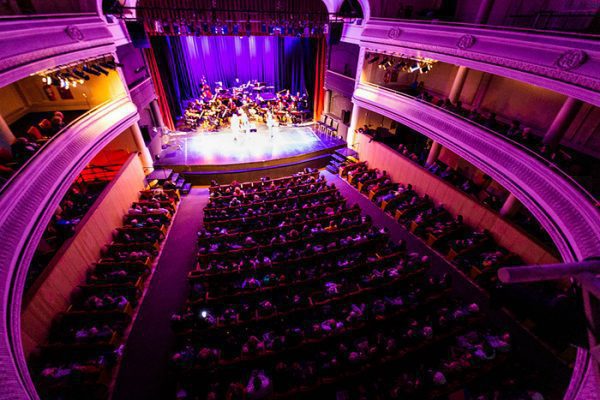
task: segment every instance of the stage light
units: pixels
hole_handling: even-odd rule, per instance
[[[380,57],[377,55],[375,55],[375,57],[371,59],[371,60],[367,63],[372,64],[379,60]]]
[[[83,71],[89,74],[96,75],[94,76],[99,76],[101,75],[100,72],[96,71],[96,70],[91,68],[87,65],[84,65],[83,67]]]
[[[108,76],[109,72],[98,65],[94,64],[93,63],[92,68],[101,73]]]
[[[379,62],[378,68],[382,69],[386,69],[392,65],[392,64],[389,58],[385,58],[380,64]]]
[[[427,73],[429,72],[431,68],[430,65],[426,64],[425,65],[421,67],[421,73]]]
[[[399,70],[403,69],[406,65],[406,62],[402,61],[401,61],[397,63],[394,67],[395,70]]]
[[[419,70],[420,67],[418,63],[416,62],[412,64],[409,69],[409,72],[414,72],[418,70]]]
[[[73,68],[72,70],[73,74],[80,78],[81,78],[85,80],[89,80],[90,79],[89,75],[87,75],[82,71],[78,70],[77,68]]]

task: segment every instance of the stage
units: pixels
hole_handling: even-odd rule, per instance
[[[158,163],[161,167],[168,168],[183,174],[190,181],[195,184],[205,184],[212,180],[253,179],[262,175],[279,176],[307,167],[324,167],[329,161],[330,156],[335,150],[345,147],[346,143],[342,140],[314,132],[311,125],[306,126],[280,127],[274,129],[272,138],[266,126],[259,125],[256,132],[236,134],[229,128],[216,132],[176,132],[169,135],[169,143],[163,146]]]

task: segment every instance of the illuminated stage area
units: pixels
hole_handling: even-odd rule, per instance
[[[262,125],[257,127],[257,132],[236,135],[232,130],[228,129],[217,132],[177,132],[170,135],[169,143],[160,154],[160,165],[178,172],[183,172],[186,177],[197,184],[207,183],[211,179],[224,175],[251,176],[264,174],[266,172],[272,176],[283,174],[290,168],[298,169],[306,166],[317,167],[324,167],[329,160],[330,154],[346,145],[342,140],[314,132],[310,126],[288,127],[277,127],[271,136],[266,126]]]

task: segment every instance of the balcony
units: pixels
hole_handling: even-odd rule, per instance
[[[0,87],[11,83],[39,71],[82,59],[95,57],[99,54],[115,52],[114,39],[104,20],[94,13],[76,14],[38,15],[30,16],[6,17],[0,18],[0,47],[2,51],[0,58]]]
[[[573,34],[509,28],[499,28],[468,24],[452,23],[434,23],[372,18],[362,27],[347,25],[342,39],[357,44],[375,52],[385,52],[430,58],[494,74],[508,77],[570,95],[594,105],[600,105],[600,98],[596,95],[600,88],[600,42],[597,35]]]
[[[47,142],[7,183],[0,191],[0,235],[4,241],[0,254],[0,291],[7,300],[6,307],[1,310],[0,330],[7,333],[4,336],[5,340],[0,347],[0,373],[3,377],[4,392],[13,394],[15,398],[38,398],[30,379],[21,343],[20,320],[22,296],[28,267],[38,242],[54,211],[73,181],[86,164],[110,141],[138,119],[137,109],[127,96],[122,96],[93,109],[76,120],[60,133]]]
[[[354,94],[355,104],[400,122],[427,135],[485,172],[516,196],[532,213],[549,233],[565,261],[576,259],[583,259],[600,253],[600,216],[596,208],[597,202],[584,188],[554,165],[527,148],[479,125],[439,108],[405,95],[367,84],[360,84]]]

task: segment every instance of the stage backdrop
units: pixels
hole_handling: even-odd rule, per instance
[[[293,93],[300,92],[309,94],[309,104],[320,103],[323,70],[324,39],[269,36],[234,37],[230,36],[155,36],[150,39],[157,69],[153,75],[156,80],[159,76],[172,114],[178,116],[182,114],[186,101],[199,96],[201,80],[204,75],[212,88],[216,82],[221,81],[226,88],[236,85],[236,77],[242,83],[255,79],[274,86],[276,91],[289,88]]]

